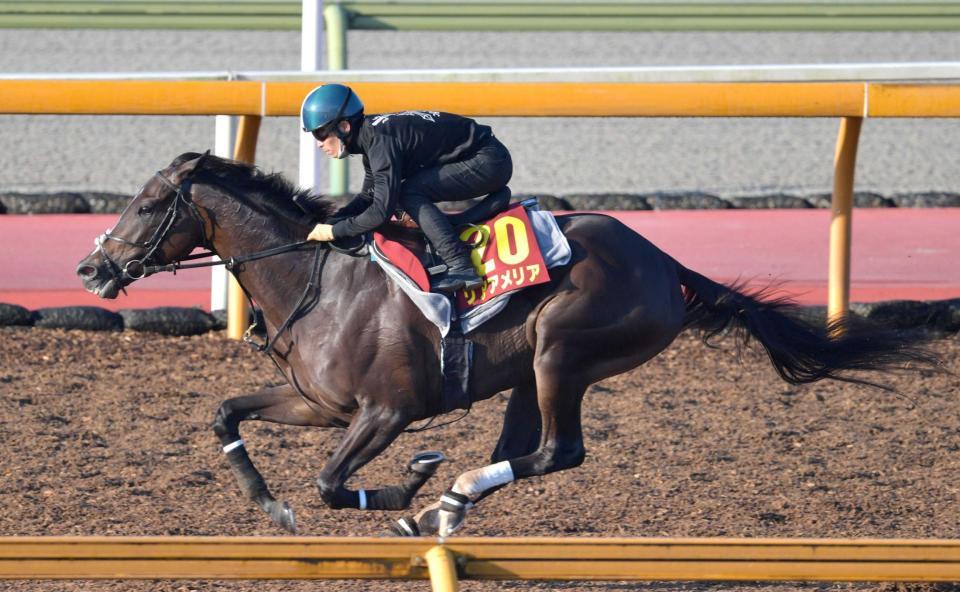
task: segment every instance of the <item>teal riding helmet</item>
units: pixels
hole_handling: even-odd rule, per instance
[[[312,132],[323,128],[331,124],[335,124],[344,119],[352,118],[363,114],[364,106],[361,100],[349,87],[339,84],[326,84],[313,89],[304,99],[301,109],[301,120],[303,132]]]

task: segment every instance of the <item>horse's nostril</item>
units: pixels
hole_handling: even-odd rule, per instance
[[[95,278],[97,274],[97,268],[92,265],[82,264],[78,266],[77,271],[78,276],[82,279],[87,280]]]

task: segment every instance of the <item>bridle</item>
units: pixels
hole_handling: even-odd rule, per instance
[[[145,242],[136,242],[112,234],[112,228],[108,229],[95,240],[97,250],[103,259],[108,263],[113,279],[120,280],[122,289],[123,280],[136,281],[159,271],[175,271],[180,268],[200,266],[196,264],[185,266],[181,262],[212,256],[203,219],[196,204],[190,199],[188,191],[184,189],[190,182],[189,178],[176,185],[161,172],[157,171],[154,176],[176,193],[161,222],[157,227],[150,239]],[[181,211],[180,204],[186,205],[186,210],[199,226],[203,246],[208,252],[191,255],[170,264],[150,266],[148,264],[166,239],[167,235],[176,223]],[[145,250],[145,254],[138,259],[132,259],[121,267],[106,251],[103,244],[112,240],[121,244]],[[121,214],[121,219],[126,212],[126,209]],[[126,207],[131,207],[133,202]]]
[[[176,193],[156,230],[147,242],[136,242],[111,234],[112,228],[106,231],[96,239],[97,250],[108,264],[115,279],[139,280],[159,272],[170,272],[174,273],[178,270],[223,265],[229,270],[233,270],[243,263],[297,250],[311,244],[309,241],[298,241],[246,255],[232,257],[228,259],[195,263],[183,263],[189,261],[216,256],[211,247],[204,220],[197,205],[192,199],[189,192],[191,178],[186,178],[178,186],[165,176],[161,170],[153,175]],[[207,251],[188,255],[178,260],[164,264],[148,265],[175,224],[181,211],[181,204],[198,225],[202,239],[201,245]],[[146,250],[145,255],[138,259],[134,259],[121,266],[109,256],[103,245],[108,240]],[[346,252],[351,252],[356,249],[336,249]]]
[[[191,180],[188,176],[178,186],[165,176],[161,170],[153,175],[176,193],[161,222],[147,242],[137,242],[113,235],[110,228],[96,239],[97,249],[109,266],[113,279],[121,280],[121,289],[126,293],[122,284],[123,280],[135,281],[159,272],[171,272],[175,274],[177,270],[222,265],[232,272],[244,263],[302,249],[308,246],[316,248],[310,279],[295,307],[273,337],[262,344],[255,343],[251,337],[257,325],[256,321],[247,330],[243,339],[261,352],[270,354],[281,334],[285,332],[300,315],[309,295],[319,288],[319,279],[326,256],[321,257],[321,253],[329,254],[328,243],[313,243],[309,241],[300,241],[282,245],[247,255],[196,263],[183,263],[187,261],[215,256],[206,233],[206,227],[198,207],[191,198],[189,191]],[[181,204],[185,206],[186,210],[199,226],[202,239],[201,245],[208,251],[189,255],[167,264],[148,265],[177,221],[181,211]],[[146,250],[145,255],[138,259],[134,259],[121,266],[109,256],[103,245],[108,240]],[[251,308],[255,313],[255,319],[261,316],[249,293],[243,288]],[[357,249],[334,249],[350,253]]]

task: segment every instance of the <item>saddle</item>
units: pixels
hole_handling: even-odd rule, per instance
[[[447,271],[447,266],[435,252],[423,233],[414,221],[404,212],[382,226],[374,233],[374,241],[378,248],[393,263],[408,273],[424,291],[429,291],[429,277],[442,274]],[[512,194],[508,186],[483,197],[479,202],[464,211],[448,215],[448,219],[455,228],[488,220],[507,209]],[[426,274],[418,273],[414,261],[405,261],[408,257],[398,250],[390,247],[389,242],[398,243],[412,254]]]

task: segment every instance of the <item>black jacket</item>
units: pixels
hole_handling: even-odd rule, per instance
[[[399,113],[365,116],[358,133],[353,133],[346,150],[352,154],[362,154],[365,176],[361,191],[344,207],[334,215],[341,220],[333,225],[334,238],[357,236],[382,225],[398,208],[401,182],[425,168],[463,160],[473,155],[493,136],[491,128],[466,117],[435,111],[407,111]]]

